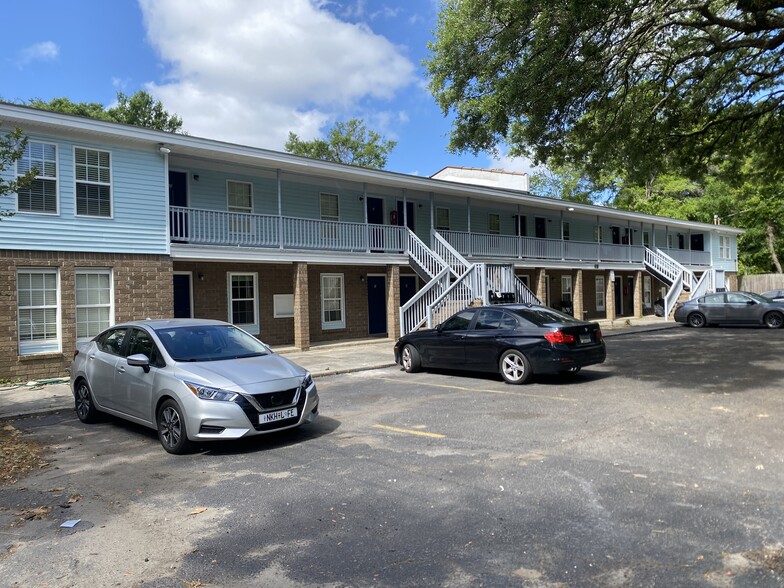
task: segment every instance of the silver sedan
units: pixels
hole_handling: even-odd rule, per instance
[[[780,328],[784,323],[784,303],[776,302],[754,293],[746,292],[719,292],[677,304],[674,315],[675,321],[687,324],[692,327],[698,328],[711,324],[764,325],[770,328]]]
[[[293,362],[273,352],[256,338],[235,326],[221,321],[190,319],[133,321],[111,327],[89,341],[78,345],[71,367],[71,385],[78,417],[84,423],[95,422],[101,413],[106,413],[155,429],[165,450],[177,454],[188,452],[197,441],[228,440],[296,427],[314,420],[318,414],[319,395],[309,372]]]

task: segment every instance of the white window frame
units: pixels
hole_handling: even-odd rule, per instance
[[[442,230],[449,231],[451,226],[450,215],[450,209],[446,207],[435,207],[435,225],[436,230]]]
[[[258,300],[259,300],[258,289],[259,284],[257,272],[227,272],[228,321],[233,324],[255,335],[260,333],[259,307]],[[233,304],[236,301],[252,301],[253,307],[254,319],[254,323],[243,323],[235,322]],[[253,293],[252,298],[239,298],[235,299],[233,296],[233,279],[236,277],[251,277],[253,281]]]
[[[96,219],[113,219],[114,210],[113,193],[113,178],[112,161],[113,159],[111,151],[88,147],[74,146],[73,151],[74,173],[74,214],[78,217],[84,217]],[[108,187],[109,197],[109,215],[100,215],[81,213],[78,212],[79,207],[78,202],[78,189],[80,185],[103,187]],[[96,166],[91,166],[87,163],[83,164],[77,163],[77,152],[84,151],[86,155],[90,152],[94,152],[98,154],[106,154],[109,158],[107,167],[109,176],[109,181],[90,179],[87,177],[84,179],[79,179],[79,166],[84,165],[87,172]],[[98,166],[99,174],[103,166]]]
[[[719,238],[719,248],[718,255],[719,259],[723,259],[727,260],[731,259],[731,243],[729,237],[720,235]]]
[[[273,318],[290,318],[294,317],[294,294],[275,294],[273,297]]]
[[[16,173],[17,177],[25,174],[31,169],[35,168],[39,173],[35,176],[35,181],[48,182],[54,182],[55,200],[54,202],[55,210],[37,210],[21,209],[19,206],[19,195],[17,192],[17,211],[21,214],[42,214],[58,216],[60,208],[58,161],[58,146],[53,143],[30,140],[26,146],[23,155],[16,163]],[[40,145],[43,153],[48,147],[54,148],[54,158],[50,160],[43,157],[34,159],[30,152],[32,145]],[[46,169],[47,163],[53,166],[53,175],[49,174]]]
[[[500,213],[488,213],[488,221],[487,219],[488,227],[488,234],[495,235],[500,235]]]
[[[340,218],[340,201],[339,194],[322,192],[319,194],[320,212],[320,220],[329,221],[339,222]],[[333,215],[329,209],[333,203],[329,202],[329,201],[334,198],[334,206],[335,212]],[[325,203],[327,209],[325,211]]]
[[[570,303],[574,302],[573,301],[572,280],[572,275],[561,275],[561,301],[563,302],[565,295],[568,294]]]
[[[602,226],[600,225],[594,225],[594,241],[597,243],[602,243]]]
[[[346,308],[345,299],[345,283],[344,274],[340,273],[326,273],[320,275],[321,320],[322,330],[341,329],[345,328],[346,321],[345,312]],[[327,320],[325,303],[337,300],[339,308],[340,318],[336,320]],[[328,286],[325,282],[334,279],[339,279],[339,297],[335,298],[333,297],[329,298],[325,296],[325,291]]]
[[[595,278],[595,303],[596,311],[605,311],[605,298],[606,294],[605,291],[606,287],[605,280],[605,276],[601,275],[597,275]]]
[[[234,213],[229,215],[229,235],[230,239],[242,239],[255,235],[255,225],[248,215],[253,214],[253,185],[249,182],[227,179],[226,184],[227,212]],[[232,195],[236,195],[236,189],[233,194],[232,188],[239,186],[246,186],[248,190],[247,196],[248,200],[248,205],[239,205],[232,202]]]
[[[652,283],[651,276],[645,275],[643,277],[643,305],[646,310],[652,308]]]
[[[19,355],[29,355],[53,353],[58,353],[62,352],[61,331],[61,307],[60,284],[60,273],[58,268],[49,268],[34,267],[30,268],[18,268],[16,276],[17,300],[17,335]],[[20,274],[34,274],[55,276],[55,303],[22,306],[20,302]],[[54,310],[56,314],[54,336],[46,338],[42,341],[23,341],[22,337],[23,331],[23,324],[22,317],[23,311],[34,311],[37,310]]]
[[[103,268],[76,268],[74,281],[76,312],[76,321],[77,341],[83,341],[88,340],[115,323],[114,316],[114,295],[113,272],[111,269]],[[104,303],[96,302],[91,303],[79,304],[79,290],[78,283],[80,275],[95,275],[108,276],[108,302]],[[108,316],[106,324],[99,327],[93,332],[89,332],[85,335],[79,336],[80,314],[80,310],[98,309],[103,308],[108,309]]]

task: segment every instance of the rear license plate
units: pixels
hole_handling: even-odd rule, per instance
[[[591,343],[591,335],[589,334],[580,334],[579,337],[579,342],[582,344]]]
[[[268,413],[264,413],[259,415],[259,420],[260,424],[263,424],[273,422],[290,418],[297,417],[297,407],[287,409]]]

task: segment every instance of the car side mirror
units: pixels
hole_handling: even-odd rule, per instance
[[[149,373],[150,369],[150,363],[149,359],[146,355],[142,354],[135,354],[127,357],[127,362],[129,366],[142,367],[145,373]]]

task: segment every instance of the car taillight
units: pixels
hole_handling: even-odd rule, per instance
[[[602,341],[603,337],[602,333],[600,329],[599,328],[596,332],[595,330],[595,338],[597,342],[598,342]]]
[[[561,331],[552,331],[545,334],[545,339],[552,343],[573,343],[575,340],[573,335],[565,333]]]

